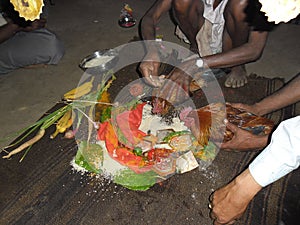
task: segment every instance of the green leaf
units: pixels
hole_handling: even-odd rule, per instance
[[[206,160],[213,160],[216,156],[216,151],[217,147],[216,146],[213,142],[209,141],[208,144],[208,146],[207,144],[204,148],[204,153]]]
[[[165,137],[163,139],[164,142],[168,142],[174,137],[183,135],[187,134],[191,134],[191,132],[187,130],[182,130],[184,131],[179,131],[173,132],[169,134]]]
[[[97,173],[98,174],[102,172],[101,167],[103,164],[103,152],[101,146],[97,144],[93,143],[89,143],[86,141],[81,141],[79,145],[78,144],[78,149],[77,153],[75,157],[75,163],[80,166],[91,172]]]
[[[125,170],[122,170],[119,174],[114,177],[114,183],[121,185],[131,190],[134,190],[143,191],[147,190],[156,183],[158,175],[153,171],[150,171],[143,173],[138,174],[133,171],[129,169]]]
[[[111,118],[111,113],[112,107],[110,106],[105,108],[104,107],[104,111],[103,109],[100,119],[101,124],[102,123]]]

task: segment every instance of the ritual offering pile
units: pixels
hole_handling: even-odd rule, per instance
[[[50,139],[55,139],[58,135],[63,135],[67,138],[75,138],[78,150],[71,164],[76,170],[89,174],[97,174],[105,177],[120,185],[132,190],[145,191],[157,183],[162,182],[173,175],[188,172],[199,167],[204,168],[210,165],[217,155],[218,151],[218,144],[231,139],[233,134],[225,128],[224,118],[244,129],[248,130],[258,135],[264,135],[270,133],[274,123],[266,118],[256,116],[250,113],[234,108],[229,104],[213,103],[195,110],[190,107],[178,108],[172,114],[171,118],[166,119],[162,114],[157,113],[155,104],[159,102],[156,98],[144,100],[142,96],[150,89],[146,84],[137,82],[133,84],[129,84],[127,92],[130,97],[123,101],[112,101],[109,90],[116,78],[111,72],[107,72],[98,80],[99,76],[87,75],[81,85],[65,94],[62,101],[63,106],[54,112],[47,115],[32,125],[25,129],[25,135],[8,147],[17,147],[7,152],[3,158],[8,158],[22,151],[28,149],[20,160],[23,160],[31,146],[43,137],[47,128],[51,126],[56,126],[55,132],[51,134]],[[36,131],[36,136],[28,140],[26,139],[29,134]]]
[[[158,182],[162,182],[175,174],[187,172],[199,167],[200,160],[204,164],[211,162],[215,157],[217,153],[217,148],[213,142],[207,141],[204,145],[200,144],[191,131],[180,118],[179,113],[174,114],[173,118],[166,120],[160,115],[153,113],[153,106],[152,101],[145,101],[140,98],[146,88],[145,84],[139,83],[130,86],[128,92],[132,97],[130,101],[120,104],[111,103],[113,105],[101,105],[104,99],[108,102],[110,102],[108,92],[104,92],[100,98],[101,103],[96,108],[95,113],[98,123],[97,133],[94,140],[89,142],[85,140],[81,141],[78,146],[78,151],[72,165],[77,169],[81,171],[83,169],[92,173],[101,174],[110,179],[114,182],[132,190],[146,190]]]

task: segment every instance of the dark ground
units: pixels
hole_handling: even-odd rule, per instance
[[[229,181],[247,166],[256,153],[222,152],[206,171],[195,170],[186,174],[174,176],[160,185],[158,184],[146,192],[134,192],[104,180],[86,177],[71,170],[70,162],[76,153],[75,141],[69,141],[59,138],[52,143],[47,137],[54,131],[52,126],[41,141],[35,145],[22,163],[18,162],[20,155],[15,156],[12,160],[1,160],[0,169],[0,212],[1,224],[150,224],[194,224],[207,225],[212,223],[209,217],[208,198],[211,192]],[[49,11],[49,28],[55,31],[64,42],[66,47],[66,54],[59,65],[31,70],[21,69],[0,78],[0,93],[2,105],[1,123],[2,127],[0,134],[3,137],[32,123],[60,100],[63,93],[77,85],[82,75],[78,65],[81,59],[95,50],[112,48],[126,43],[138,34],[137,26],[129,29],[119,28],[117,21],[123,1],[94,0],[90,1],[79,1],[59,0]],[[248,66],[248,70],[267,77],[282,77],[288,80],[299,71],[299,26],[290,24],[281,26],[271,34],[262,59]],[[286,214],[299,215],[297,195],[300,184],[293,184],[289,194],[294,193],[289,199],[293,204],[292,208],[282,204],[280,196],[284,197],[288,181],[281,179],[276,185],[262,191],[243,218],[238,224],[250,224],[257,225],[264,224],[273,225],[284,218]],[[226,100],[232,101],[253,102],[267,94],[267,85],[259,80],[255,80],[243,89],[236,90],[226,89]],[[140,19],[146,10],[154,1],[137,0],[125,1],[130,4],[134,10],[136,18]],[[173,34],[173,27],[167,18],[163,18],[159,31],[169,41],[179,43]],[[120,84],[114,91],[118,91],[125,83],[138,77],[133,68],[123,76],[117,77]],[[291,218],[286,225],[293,225]]]
[[[47,130],[46,136],[32,148],[22,163],[18,162],[22,154],[16,155],[10,160],[3,160],[0,167],[1,189],[0,199],[1,205],[0,212],[1,224],[97,224],[120,225],[159,224],[159,225],[172,224],[176,225],[189,224],[210,225],[212,221],[209,216],[208,201],[209,195],[215,190],[228,182],[244,169],[258,152],[243,153],[233,152],[220,152],[210,166],[204,170],[197,169],[181,175],[175,175],[166,181],[156,185],[144,192],[129,190],[113,183],[106,179],[78,173],[71,168],[70,162],[75,156],[77,149],[75,141],[63,139],[61,135],[52,141],[48,137],[54,130],[53,126]],[[282,202],[285,200],[285,189],[290,186],[285,184],[287,180],[280,180],[273,185],[261,191],[252,203],[242,219],[237,224],[250,224],[254,225],[265,224],[270,225],[286,220]],[[248,86],[238,90],[222,88],[226,101],[233,102],[239,100],[250,103],[259,99],[281,85],[282,81],[278,80],[273,82],[267,79],[259,78],[251,78]],[[113,84],[111,91],[112,95],[116,94],[127,83],[139,76],[135,71],[136,65],[132,65],[125,68],[116,74],[117,79]],[[292,203],[289,199],[289,204],[284,206],[285,210],[289,209],[288,214],[295,216],[294,207],[290,208]],[[280,111],[270,116],[276,120],[285,113]],[[197,100],[203,97],[202,92],[198,91],[194,96]],[[255,86],[257,93],[250,93]],[[224,76],[219,83],[223,84]],[[297,181],[295,187],[299,187]],[[295,223],[286,223],[290,225]]]

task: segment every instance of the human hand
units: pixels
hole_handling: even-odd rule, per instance
[[[175,68],[165,79],[162,87],[158,89],[156,93],[156,97],[165,100],[173,105],[175,105],[183,102],[186,101],[189,96],[189,85],[192,79],[181,70],[177,68]]]
[[[241,109],[243,110],[251,113],[255,115],[259,115],[257,108],[255,104],[251,105],[240,103],[229,103],[235,108]]]
[[[255,181],[250,172],[249,169],[247,169],[230,183],[216,191],[211,195],[211,202],[209,206],[211,210],[211,218],[214,219],[214,225],[230,224],[234,224],[237,219],[241,217],[247,208],[248,205],[258,191],[260,191],[262,187]]]
[[[226,142],[221,144],[221,149],[228,150],[236,150],[245,151],[249,150],[260,149],[266,146],[267,144],[268,136],[266,135],[255,135],[250,132],[243,129],[231,123],[226,120],[225,122],[226,124],[226,128],[231,131],[233,135],[232,139]]]
[[[46,27],[45,26],[47,21],[45,20],[47,19],[42,18],[40,19],[34,20],[30,25],[23,28],[22,31],[28,32],[33,31],[38,29]]]
[[[158,71],[160,64],[160,58],[157,51],[155,50],[150,50],[146,55],[140,65],[139,68],[140,71],[144,77],[146,82],[151,85],[155,87],[159,87],[162,85],[162,81],[161,80],[158,76]]]

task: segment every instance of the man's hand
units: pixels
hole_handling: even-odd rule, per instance
[[[233,137],[230,141],[221,144],[221,149],[228,150],[237,150],[244,151],[257,149],[261,149],[267,145],[268,137],[267,135],[255,135],[250,132],[240,128],[233,124],[227,121],[226,122],[226,128],[233,132],[234,136]]]
[[[181,70],[177,68],[175,68],[166,78],[163,85],[159,90],[156,96],[167,101],[173,105],[179,104],[185,101],[189,98],[190,94],[189,90],[189,86],[192,79],[191,77],[186,74]]]
[[[262,187],[255,181],[250,172],[249,169],[247,169],[226,186],[214,192],[212,196],[211,202],[209,206],[211,209],[211,216],[214,221],[214,225],[229,224],[234,224],[235,221],[242,216],[246,209],[248,205],[258,191],[260,191]]]
[[[162,83],[158,76],[158,71],[160,64],[160,58],[157,50],[150,50],[146,55],[140,65],[139,68],[140,71],[144,77],[147,83],[155,87],[159,87],[163,84]]]
[[[169,79],[173,82],[177,84],[180,87],[187,93],[191,92],[190,91],[190,84],[193,78],[180,69],[176,68],[171,71],[171,73],[166,77]]]
[[[255,104],[251,105],[240,103],[231,103],[231,105],[235,108],[241,109],[245,111],[249,112],[258,116],[261,116],[259,112],[258,113],[258,108]]]

